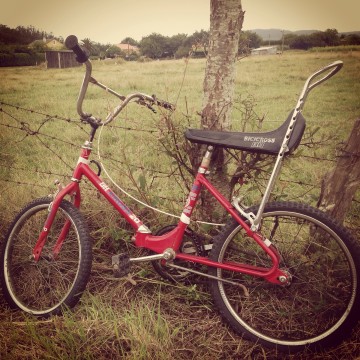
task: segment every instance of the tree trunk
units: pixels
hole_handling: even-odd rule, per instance
[[[241,0],[211,0],[210,29],[210,36],[207,61],[203,88],[204,92],[203,103],[203,108],[201,116],[201,124],[202,128],[212,130],[231,130],[231,114],[234,91],[236,62],[240,33],[244,17],[244,12],[242,11]],[[222,149],[219,148],[214,151],[213,155],[211,173],[211,182],[226,196],[230,196],[230,188],[228,179],[226,179],[226,171],[224,163],[224,154]],[[215,211],[214,202],[206,195],[203,200],[206,204],[203,213],[208,219],[216,220],[219,214],[219,207]],[[199,146],[192,158],[193,168],[197,170],[202,154]]]
[[[230,130],[231,126],[231,111],[234,91],[235,71],[235,64],[237,56],[240,33],[244,17],[244,12],[242,11],[241,0],[211,0],[210,31],[210,41],[203,90],[204,88],[203,107],[201,124],[203,128],[217,130]]]
[[[342,223],[344,220],[346,213],[350,206],[353,198],[360,184],[360,119],[357,119],[347,142],[335,167],[325,175],[322,181],[321,193],[317,206]]]

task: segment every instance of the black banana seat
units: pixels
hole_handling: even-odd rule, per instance
[[[279,152],[294,111],[293,109],[284,123],[280,127],[273,131],[256,133],[223,131],[217,131],[197,129],[187,129],[184,136],[191,142],[205,144],[220,147],[236,149],[273,155],[277,155]],[[305,129],[306,122],[301,113],[298,113],[297,119],[286,150],[285,154],[289,154],[295,150],[299,145]]]

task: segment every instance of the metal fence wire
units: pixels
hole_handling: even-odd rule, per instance
[[[28,189],[45,189],[49,192],[54,178],[61,178],[64,182],[69,181],[74,164],[83,141],[87,139],[89,131],[78,119],[73,119],[43,112],[0,101],[0,126],[3,130],[0,136],[0,182],[13,187],[24,187]],[[149,165],[144,158],[145,149],[156,143],[160,136],[158,127],[155,123],[146,127],[142,126],[140,122],[133,121],[130,126],[112,125],[109,139],[104,140],[106,148],[101,154],[102,160],[111,174],[115,173],[115,179],[121,183],[121,187],[134,197],[154,208],[160,208],[167,213],[178,214],[187,194],[187,188],[184,180],[192,181],[190,175],[184,179],[184,173],[181,169],[181,164],[174,164],[174,159],[165,151],[160,152],[156,146]],[[319,184],[314,182],[279,177],[280,187],[297,186],[303,190],[293,193],[289,200],[303,198],[313,193],[318,194]],[[119,153],[109,150],[108,145],[113,142],[118,150],[117,136],[128,139],[119,158]],[[317,160],[334,162],[335,160],[317,158],[308,154],[304,154],[299,156],[311,161]],[[261,193],[261,179],[267,175],[261,174],[253,181]],[[72,137],[65,135],[64,126],[71,126]],[[3,201],[9,201],[9,196],[2,194]],[[34,151],[36,155],[33,160],[32,156]],[[141,145],[141,149],[136,148]]]

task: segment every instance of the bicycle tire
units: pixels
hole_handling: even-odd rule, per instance
[[[293,279],[289,286],[281,286],[270,283],[263,279],[213,268],[209,269],[210,274],[229,280],[238,281],[247,288],[250,297],[246,297],[240,288],[217,280],[210,280],[211,293],[215,304],[222,316],[236,332],[241,333],[244,337],[280,351],[291,352],[303,351],[307,349],[316,350],[336,345],[349,335],[359,318],[360,296],[359,284],[360,270],[360,246],[343,226],[335,222],[326,214],[307,205],[290,202],[273,202],[265,207],[260,232],[268,238],[277,249],[281,257],[280,268],[289,271]],[[213,248],[209,256],[214,261],[234,261],[253,265],[271,267],[271,260],[252,239],[248,237],[244,231],[235,220],[231,220],[214,240]],[[248,210],[255,213],[258,207],[253,207]]]
[[[66,308],[72,308],[77,304],[87,284],[91,272],[92,256],[92,246],[88,229],[83,216],[75,206],[66,200],[61,202],[40,257],[36,263],[32,255],[33,249],[47,217],[48,209],[52,199],[48,197],[33,200],[21,210],[10,226],[1,248],[0,258],[1,272],[1,285],[5,299],[11,308],[23,310],[27,313],[46,318],[51,315],[58,315]],[[70,227],[59,254],[54,258],[52,250],[60,232],[64,225],[66,220],[70,220]]]

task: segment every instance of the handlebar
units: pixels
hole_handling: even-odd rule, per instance
[[[305,83],[298,102],[297,108],[302,109],[306,100],[307,97],[310,91],[316,87],[336,74],[343,66],[343,62],[341,61],[336,61],[326,66],[309,76]],[[316,78],[326,72],[328,72],[327,74],[320,79],[316,81],[315,80]]]
[[[158,99],[155,95],[150,96],[150,95],[139,93],[130,94],[126,96],[121,95],[115,91],[100,83],[91,76],[92,70],[92,65],[88,57],[88,54],[81,48],[75,35],[69,35],[65,41],[65,46],[76,54],[76,60],[80,63],[84,63],[86,67],[84,78],[80,90],[77,102],[77,111],[81,118],[81,120],[87,122],[93,126],[99,126],[108,124],[121,112],[128,103],[135,100],[139,104],[145,106],[156,113],[156,110],[151,106],[155,105],[171,111],[175,111],[175,105],[163,100]],[[109,113],[105,121],[103,122],[99,119],[94,117],[90,114],[86,113],[82,110],[82,106],[87,90],[89,82],[96,85],[117,97],[122,101],[113,111]]]
[[[312,75],[310,77],[309,83],[316,77],[325,72],[328,70],[332,69],[331,71],[322,78],[314,83],[310,85],[308,91],[311,91],[312,89],[328,79],[335,75],[343,66],[343,62],[341,61],[335,61],[334,63],[330,64],[316,72]]]

